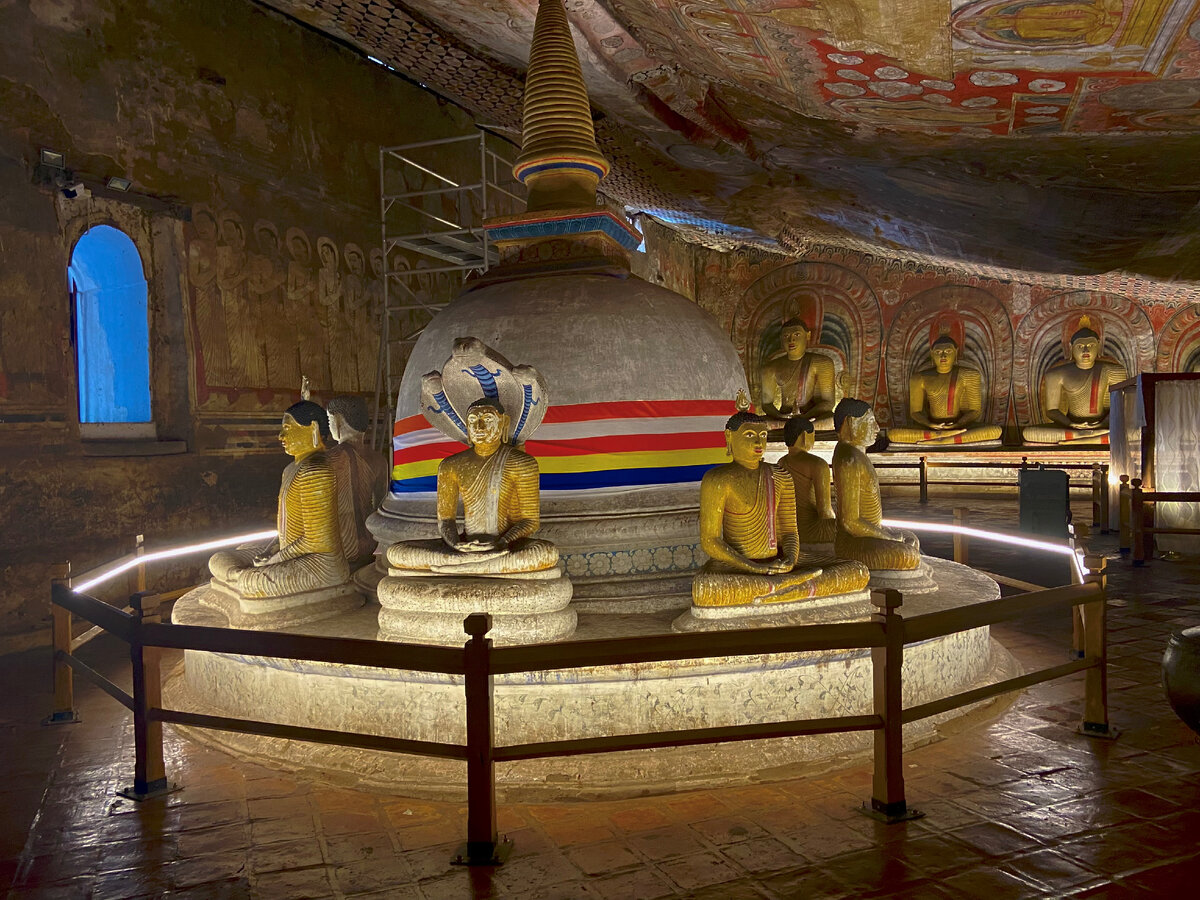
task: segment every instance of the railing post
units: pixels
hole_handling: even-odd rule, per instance
[[[928,458],[922,455],[919,460],[919,483],[920,487],[919,502],[923,504],[928,502]]]
[[[132,677],[132,687],[135,751],[134,783],[131,787],[118,792],[122,796],[139,802],[173,792],[176,788],[168,783],[165,772],[162,722],[151,717],[151,710],[161,709],[161,648],[143,646],[141,627],[144,621],[157,621],[157,614],[146,615],[142,609],[143,595],[136,593],[129,598],[134,617],[129,643]]]
[[[511,841],[500,841],[497,832],[495,790],[493,678],[490,667],[491,640],[485,636],[492,627],[491,615],[475,612],[465,619],[464,628],[470,639],[465,646],[465,678],[468,816],[467,842],[458,849],[451,863],[459,865],[479,865],[496,866],[504,863],[512,849]]]
[[[1130,477],[1124,474],[1119,476],[1120,484],[1118,498],[1119,529],[1118,534],[1119,551],[1123,554],[1130,552],[1131,544],[1131,531],[1130,516],[1131,498]]]
[[[968,565],[969,551],[969,536],[956,533],[953,536],[953,560],[957,563]],[[958,507],[953,510],[954,524],[959,527],[965,527],[968,517],[968,512],[966,508]]]
[[[903,773],[902,694],[902,672],[904,640],[904,621],[898,611],[904,601],[899,590],[872,591],[871,601],[878,609],[872,620],[883,626],[885,646],[872,648],[873,694],[874,713],[882,719],[882,726],[874,731],[874,763],[872,795],[869,808],[864,804],[862,811],[889,824],[922,817],[922,812],[908,808],[905,797]]]
[[[1111,532],[1109,519],[1110,513],[1109,468],[1107,464],[1099,464],[1101,472],[1101,490],[1100,494],[1101,514],[1101,521],[1100,534],[1110,534]]]
[[[52,666],[54,693],[53,707],[50,715],[43,719],[42,725],[73,723],[80,720],[74,705],[73,692],[73,672],[63,657],[72,652],[72,616],[70,611],[57,605],[53,599],[54,586],[59,585],[65,588],[69,586],[70,567],[69,563],[62,566],[56,566],[51,585],[52,646]]]
[[[1086,655],[1084,622],[1082,608],[1078,605],[1072,607],[1072,631],[1071,658],[1081,659]],[[1070,526],[1074,533],[1070,539],[1071,548],[1075,551],[1086,550],[1086,542],[1090,534],[1089,526],[1081,523]],[[1076,565],[1072,563],[1071,568],[1071,584],[1084,583],[1076,571]]]
[[[1100,555],[1089,555],[1084,558],[1088,572],[1085,583],[1097,585],[1101,594],[1098,600],[1076,607],[1082,611],[1084,626],[1084,640],[1086,656],[1095,660],[1095,665],[1085,670],[1085,689],[1083,717],[1078,732],[1085,735],[1115,740],[1118,735],[1117,730],[1109,725],[1107,702],[1107,646],[1106,613],[1107,591],[1106,559]]]
[[[1146,536],[1144,532],[1145,522],[1145,505],[1143,500],[1142,481],[1138,479],[1132,479],[1130,494],[1130,544],[1132,551],[1132,561],[1134,566],[1144,566],[1147,560]]]
[[[1107,488],[1104,477],[1101,464],[1095,462],[1092,467],[1092,480],[1091,484],[1092,494],[1092,526],[1102,530],[1105,526],[1102,507],[1102,498]]]
[[[135,568],[135,589],[129,593],[140,593],[147,591],[147,580],[146,567],[144,562],[140,562]],[[146,555],[144,534],[138,533],[135,538],[135,546],[134,552],[138,559]]]

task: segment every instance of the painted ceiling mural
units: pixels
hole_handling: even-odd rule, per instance
[[[815,241],[1040,272],[1087,274],[1124,270],[1162,278],[1200,280],[1200,65],[1200,0],[566,0],[597,119],[598,137],[615,170],[605,189],[613,198],[721,243],[756,243],[791,251]],[[270,5],[354,45],[457,101],[488,123],[518,127],[521,84],[537,0],[268,0]]]

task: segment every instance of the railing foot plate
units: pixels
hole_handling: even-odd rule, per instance
[[[862,805],[858,808],[861,813],[875,820],[888,824],[894,824],[924,818],[926,814],[922,811],[909,807],[905,804],[896,804],[890,808],[875,805],[873,801],[864,801]]]
[[[148,784],[145,790],[139,792],[135,786],[117,791],[118,796],[138,802],[142,802],[171,794],[183,790],[181,785],[162,779],[161,781]]]
[[[1120,731],[1110,725],[1102,723],[1093,723],[1084,721],[1076,728],[1076,733],[1085,736],[1106,740],[1116,740],[1120,735]]]
[[[76,710],[72,710],[65,711],[57,711],[42,719],[41,724],[44,726],[48,726],[64,724],[72,724],[80,722],[81,718]]]
[[[454,856],[450,859],[452,865],[467,866],[500,866],[506,862],[513,849],[513,842],[507,839],[503,839],[493,844],[473,845],[469,843],[463,843],[456,850]]]

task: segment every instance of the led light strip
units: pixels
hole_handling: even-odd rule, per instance
[[[902,520],[883,519],[881,524],[887,527],[948,534],[957,534],[1005,544],[1050,552],[1071,557],[1080,582],[1084,581],[1086,574],[1082,561],[1082,554],[1070,546],[1031,539],[1009,534],[985,531],[978,529],[944,523],[933,523]]]
[[[256,532],[152,552],[125,562],[109,571],[71,587],[74,592],[83,592],[105,583],[137,566],[196,553],[257,541],[272,539],[277,536],[277,530],[273,530]]]

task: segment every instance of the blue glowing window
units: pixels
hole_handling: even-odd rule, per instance
[[[147,287],[141,259],[134,242],[118,228],[102,225],[90,229],[76,244],[68,270],[75,299],[75,318],[80,416],[81,423],[143,423],[151,421]]]

